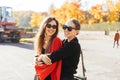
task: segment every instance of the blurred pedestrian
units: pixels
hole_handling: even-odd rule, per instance
[[[118,49],[119,43],[120,35],[118,30],[117,30],[114,36],[114,40],[113,47],[114,48],[116,44]]]

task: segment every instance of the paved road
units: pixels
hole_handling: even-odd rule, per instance
[[[86,76],[87,74],[88,80],[120,80],[120,48],[113,48],[112,45],[112,40],[104,40],[106,39],[100,40],[85,40],[81,39],[80,41],[84,54],[84,58],[85,64],[87,71]],[[13,43],[0,43],[0,76],[0,80],[33,80],[34,75],[34,71],[32,63],[33,61],[33,56],[35,55],[33,49],[33,45],[31,44],[25,44],[21,43],[17,44]],[[78,73],[80,74],[81,72],[81,68],[79,64],[79,66]]]
[[[80,44],[81,43],[84,54],[84,58],[85,64],[87,71],[86,76],[87,74],[88,80],[120,80],[120,47],[118,48],[113,48],[113,42],[110,40],[80,40]]]
[[[34,72],[32,63],[34,54],[33,49],[33,48],[32,44],[25,44],[19,43],[21,44],[9,43],[0,43],[0,65],[1,63],[0,68],[0,80],[33,80]]]

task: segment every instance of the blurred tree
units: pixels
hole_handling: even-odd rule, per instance
[[[17,11],[13,12],[15,14],[13,14],[15,18],[17,21],[17,26],[22,27],[30,27],[29,23],[30,19],[30,15],[31,16],[33,12],[31,11]]]
[[[52,9],[50,15],[54,16],[59,20],[60,24],[61,24],[65,23],[66,19],[66,9],[67,9],[65,4],[66,4],[68,3],[64,3],[59,9]]]
[[[66,2],[64,2],[64,4],[58,9],[52,9],[51,11],[51,15],[56,17],[62,25],[63,24],[67,21],[65,20],[67,20],[71,18],[75,18],[78,19],[81,23],[84,22],[85,18],[84,12],[81,8],[80,10],[80,0],[70,2],[66,0]]]
[[[17,14],[19,13],[17,12],[13,12],[13,17],[15,18],[16,22],[16,26],[20,25],[19,24],[19,19]]]
[[[31,11],[19,11],[17,15],[18,15],[19,21],[19,26],[24,27],[31,27],[29,23],[30,19],[31,19],[30,16],[31,16],[33,12]]]
[[[118,2],[116,4],[117,10],[119,17],[118,21],[120,22],[120,0],[118,0]]]
[[[120,18],[120,0],[116,1],[116,3],[112,1],[114,0],[105,0],[107,1],[106,4],[108,10],[106,11],[107,21],[108,23],[113,22],[118,22]]]
[[[95,23],[101,22],[103,17],[102,14],[102,5],[95,5],[97,6],[92,6],[89,12],[93,17],[90,19],[90,23],[92,20],[92,24]]]
[[[51,10],[55,9],[54,3],[53,5],[52,3],[49,7],[49,11],[47,12],[51,12]]]
[[[29,22],[32,27],[38,27],[40,25],[41,21],[41,13],[34,12],[34,14],[33,12],[31,18],[30,22]]]
[[[108,12],[107,21],[110,22],[118,22],[119,18],[119,14],[117,10],[117,7],[113,6],[113,8],[111,8]]]

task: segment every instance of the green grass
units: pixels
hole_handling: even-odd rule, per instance
[[[32,38],[21,38],[20,41],[21,42],[33,43],[34,41],[34,39]]]
[[[119,31],[120,29],[120,22],[115,22],[117,23],[111,23],[107,24],[109,23],[105,23],[91,24],[92,25],[86,24],[82,24],[81,26],[81,30],[88,30],[92,31],[90,30],[95,31],[106,31],[104,30],[114,31],[118,29]]]

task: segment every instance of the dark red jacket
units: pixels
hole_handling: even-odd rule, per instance
[[[44,64],[40,65],[36,64],[35,67],[36,75],[41,79],[39,80],[44,80],[47,76],[51,74],[51,80],[60,80],[61,71],[62,61],[61,60],[59,61],[52,63],[54,64],[48,65]],[[62,42],[57,36],[54,40],[53,38],[53,41],[50,47],[50,53],[54,52],[55,51],[56,51],[62,47]]]
[[[119,33],[115,33],[114,40],[115,41],[119,41],[120,35]]]

